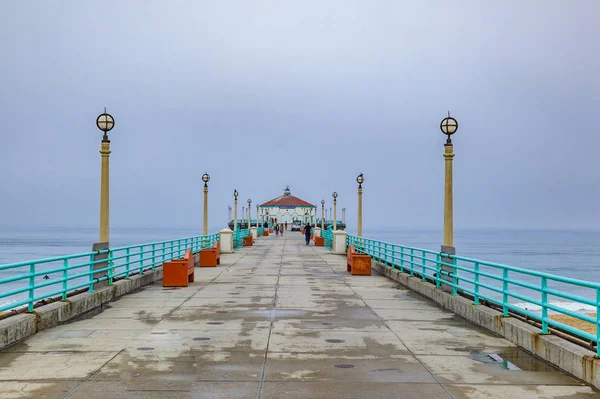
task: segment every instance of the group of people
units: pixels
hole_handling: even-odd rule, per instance
[[[283,235],[285,229],[286,231],[288,227],[287,222],[282,222],[284,223],[274,223],[273,226],[273,230],[275,231],[276,235],[280,235],[279,234]],[[263,227],[268,230],[269,226],[268,222],[264,222]]]
[[[286,222],[282,223],[275,223],[273,224],[273,228],[276,234],[277,235],[281,234],[282,235],[284,234],[284,230],[287,230],[288,227]],[[308,221],[307,223],[304,227],[304,232],[306,241],[306,245],[309,245],[310,243],[311,234],[312,228],[311,224]],[[269,226],[268,222],[264,222],[263,227],[268,230]]]

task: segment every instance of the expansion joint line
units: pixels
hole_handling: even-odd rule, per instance
[[[268,358],[269,349],[270,341],[272,333],[274,326],[274,322],[276,314],[276,310],[278,298],[278,293],[279,283],[281,276],[281,272],[283,264],[283,260],[285,252],[285,247],[287,240],[284,240],[284,243],[281,252],[279,268],[277,277],[277,281],[275,287],[275,292],[273,306],[270,317],[269,335],[268,336],[262,368],[257,398],[260,399],[262,396],[266,371],[266,366]]]

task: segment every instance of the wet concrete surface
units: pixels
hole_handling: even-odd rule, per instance
[[[512,343],[470,324],[383,276],[351,276],[346,272],[345,257],[330,254],[325,248],[305,245],[299,233],[290,233],[283,236],[261,237],[253,247],[239,249],[233,254],[222,256],[220,267],[196,269],[196,282],[185,288],[164,288],[159,285],[150,286],[116,301],[104,312],[82,320],[43,331],[18,344],[0,352],[0,398],[379,398],[585,398],[600,397],[593,389],[517,348]]]

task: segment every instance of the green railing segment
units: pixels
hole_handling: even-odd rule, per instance
[[[600,284],[501,264],[428,250],[383,242],[366,238],[347,235],[347,244],[355,247],[356,251],[367,254],[377,261],[388,266],[421,279],[430,281],[440,288],[446,286],[453,295],[462,295],[470,297],[475,305],[479,305],[483,302],[497,306],[506,317],[511,313],[526,317],[541,324],[541,334],[550,334],[549,328],[554,328],[586,341],[596,348],[597,355],[600,355]],[[578,320],[589,322],[596,326],[595,334],[585,331],[550,318],[551,313],[570,316]]]
[[[332,228],[331,226],[321,231],[321,236],[323,237],[324,241],[324,246],[330,249],[332,248],[332,241],[333,237]]]
[[[250,229],[240,229],[238,228],[233,234],[234,248],[244,247],[243,238],[250,235]]]
[[[9,264],[0,265],[0,276],[8,275],[0,279],[0,312],[12,310],[26,305],[29,312],[33,311],[35,302],[59,296],[65,301],[68,294],[74,291],[85,289],[89,292],[93,292],[95,283],[107,281],[110,286],[116,278],[128,278],[135,274],[142,274],[146,271],[153,270],[164,262],[183,257],[186,250],[191,249],[195,254],[202,249],[211,248],[219,239],[219,234],[213,234],[121,247],[70,255]],[[106,264],[105,267],[94,269],[96,264]],[[97,259],[97,255],[105,255],[106,259]],[[104,275],[97,277],[99,273]]]

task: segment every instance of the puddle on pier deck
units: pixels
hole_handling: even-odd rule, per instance
[[[524,351],[517,348],[511,348],[497,353],[477,354],[471,356],[476,360],[488,364],[496,364],[502,368],[514,371],[520,371],[549,372],[556,371],[555,368],[544,361],[538,359]]]

